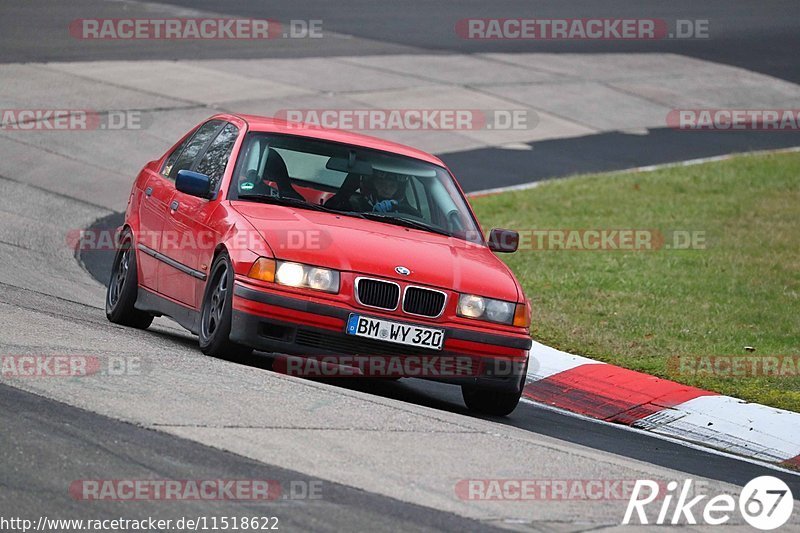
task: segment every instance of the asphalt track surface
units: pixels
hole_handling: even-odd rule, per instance
[[[288,58],[391,54],[516,53],[672,53],[730,65],[793,82],[800,82],[800,62],[796,61],[800,43],[800,8],[793,0],[757,2],[719,0],[704,2],[687,0],[665,3],[579,0],[570,3],[518,0],[499,2],[468,1],[455,4],[445,0],[376,3],[366,0],[286,2],[191,0],[173,0],[162,3],[188,9],[182,16],[192,17],[194,10],[223,13],[234,16],[275,19],[284,22],[292,20],[322,20],[326,34],[325,39],[275,39],[266,46],[245,41],[185,42],[153,41],[121,46],[113,42],[76,40],[64,30],[64,20],[146,15],[148,10],[137,5],[129,8],[126,3],[85,0],[57,3],[47,0],[5,0],[0,7],[0,47],[5,62],[169,59]],[[800,134],[793,132],[690,133],[665,129],[651,129],[646,136],[612,132],[576,138],[528,143],[532,149],[519,151],[479,149],[444,154],[443,160],[451,167],[467,189],[481,188],[489,170],[493,188],[582,172],[613,170],[752,150],[800,145]],[[458,19],[479,18],[657,18],[673,24],[675,20],[709,20],[709,39],[667,39],[635,41],[470,40],[459,38],[454,29]],[[503,159],[503,173],[496,175],[498,157]],[[35,29],[18,21],[35,20]]]
[[[134,332],[108,324],[103,315],[101,290],[64,250],[55,226],[86,227],[102,214],[105,226],[117,226],[120,215],[15,181],[14,176],[1,177],[3,222],[0,232],[0,303],[3,353],[111,353],[144,357],[150,372],[144,377],[88,384],[15,382],[0,387],[0,516],[79,518],[241,514],[279,515],[284,530],[477,530],[497,526],[538,530],[584,530],[619,523],[619,506],[607,509],[549,507],[526,513],[516,504],[477,510],[448,501],[453,498],[423,476],[448,477],[452,468],[465,477],[520,477],[509,465],[516,462],[532,477],[610,478],[616,476],[691,477],[720,482],[728,489],[774,469],[523,403],[508,419],[479,419],[466,413],[457,388],[416,380],[396,382],[314,382],[276,377],[269,371],[270,359],[264,355],[245,360],[211,360],[200,354],[192,337],[160,321],[149,332]],[[437,2],[388,4],[375,11],[373,2],[318,3],[270,6],[267,16],[278,18],[321,18],[332,30],[355,37],[334,42],[325,49],[270,49],[268,54],[305,55],[477,51],[486,44],[456,41],[443,35],[441,28],[467,16],[566,16],[591,10],[597,16],[708,18],[727,29],[721,38],[705,47],[688,41],[655,43],[677,52],[734,64],[797,82],[800,77],[794,55],[800,44],[794,4],[733,2],[660,4],[574,3],[568,9],[520,2],[493,5],[463,3],[456,14],[449,3]],[[719,153],[710,146],[716,142],[729,151],[791,145],[789,136],[704,136],[705,147],[664,130],[645,136],[610,134],[534,144],[534,151],[502,151],[503,161],[514,158],[508,174],[545,178],[580,171],[605,170]],[[140,502],[132,504],[75,502],[65,488],[76,479],[153,478],[171,479],[250,478],[289,481],[324,479],[324,499],[261,504]],[[62,3],[4,2],[0,8],[0,46],[4,62],[157,57],[228,57],[232,54],[265,54],[264,49],[221,46],[206,50],[155,43],[149,49],[85,48],[64,37]],[[447,155],[454,169],[492,169],[497,154],[490,149]],[[537,50],[593,53],[617,45],[537,43]],[[228,2],[224,11],[245,16],[264,16],[264,5],[256,2]],[[107,255],[79,258],[96,280],[107,280]],[[90,10],[91,16],[102,17],[103,2],[72,2],[69,11]],[[22,11],[35,29],[11,23],[4,10]],[[531,43],[501,43],[496,51],[530,51]],[[352,434],[339,449],[335,438],[318,436],[322,430]],[[796,496],[800,494],[800,476],[780,472]],[[305,427],[303,418],[332,423],[333,429]],[[464,455],[464,461],[444,462],[446,450]],[[640,50],[654,43],[631,43],[616,51]],[[192,7],[214,10],[216,2],[191,2]],[[358,463],[371,461],[381,467],[362,472]],[[50,276],[47,264],[64,264],[57,276]],[[380,445],[393,460],[371,456]],[[387,431],[380,423],[386,417],[398,426]],[[258,409],[280,420],[262,421]],[[482,439],[497,435],[504,439],[486,444]],[[464,187],[475,189],[466,171]],[[269,402],[259,400],[269,385]]]
[[[339,531],[356,529],[374,531],[462,531],[476,528],[473,521],[425,507],[405,503],[337,484],[323,482],[287,469],[271,466],[207,447],[188,440],[171,437],[62,404],[0,384],[0,407],[4,414],[0,445],[4,451],[0,467],[0,508],[2,516],[80,518],[87,504],[62,489],[76,480],[115,477],[177,479],[248,479],[269,480],[279,483],[284,492],[268,502],[236,502],[237,516],[262,517],[277,517],[279,529],[297,531]],[[122,507],[118,502],[98,501],[91,503],[94,516],[140,519],[147,516],[168,519],[229,516],[230,502],[133,502]],[[44,475],[30,477],[20,473],[41,471],[41,465],[57,465]],[[299,499],[307,488],[325,496],[318,499]]]
[[[679,0],[673,2],[588,0],[553,2],[538,0],[509,0],[497,2],[470,0],[455,3],[445,0],[411,0],[400,2],[376,2],[365,0],[282,2],[265,2],[258,0],[169,0],[163,3],[194,9],[240,16],[288,20],[322,20],[325,30],[356,38],[316,44],[312,39],[303,46],[286,42],[281,46],[244,46],[240,43],[184,44],[154,42],[145,47],[118,47],[108,43],[96,43],[88,50],[84,43],[71,39],[59,22],[59,12],[68,14],[70,18],[120,16],[114,2],[104,6],[93,0],[79,0],[57,4],[41,0],[6,0],[0,7],[0,15],[15,14],[33,22],[33,27],[14,22],[19,18],[3,16],[0,22],[0,44],[6,62],[118,59],[175,59],[243,57],[295,57],[400,53],[556,52],[593,53],[670,52],[737,66],[800,83],[800,64],[795,58],[800,45],[800,22],[797,3],[791,0],[752,2],[741,0],[714,0],[702,2]],[[670,21],[677,19],[709,21],[709,39],[669,39],[649,41],[483,41],[460,39],[453,29],[460,18],[492,18],[658,18]]]

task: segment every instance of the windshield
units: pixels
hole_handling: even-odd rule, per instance
[[[345,214],[451,236],[474,242],[482,242],[477,225],[450,174],[442,167],[411,158],[359,147],[300,137],[252,133],[245,140],[229,194],[231,200],[278,203],[313,209],[331,210]]]

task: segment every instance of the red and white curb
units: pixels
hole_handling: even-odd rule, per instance
[[[800,414],[745,401],[560,351],[535,342],[530,351],[531,361],[523,397],[533,401],[593,418],[634,427],[668,437],[690,442],[734,454],[798,469],[800,465]]]

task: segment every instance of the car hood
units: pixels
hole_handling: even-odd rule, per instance
[[[247,202],[232,202],[232,206],[246,219],[267,242],[277,258],[412,283],[427,285],[517,302],[518,294],[516,283],[508,267],[485,246],[468,243],[462,240],[420,230],[348,216],[296,208]],[[398,266],[404,266],[412,272],[407,276],[399,275],[394,268]]]

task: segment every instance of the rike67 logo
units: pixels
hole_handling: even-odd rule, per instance
[[[667,482],[665,494],[659,494],[664,485],[651,480],[637,480],[628,503],[622,524],[692,524],[722,525],[728,523],[737,511],[750,526],[760,530],[773,530],[785,524],[791,517],[794,505],[792,492],[786,483],[774,476],[760,476],[747,483],[739,494],[738,503],[734,495],[722,494],[711,497],[701,494],[692,496],[692,479],[686,479],[680,489],[677,481]],[[646,511],[651,511],[650,521],[655,508],[659,508],[657,517],[650,523]],[[651,508],[647,506],[654,502],[659,502]]]

